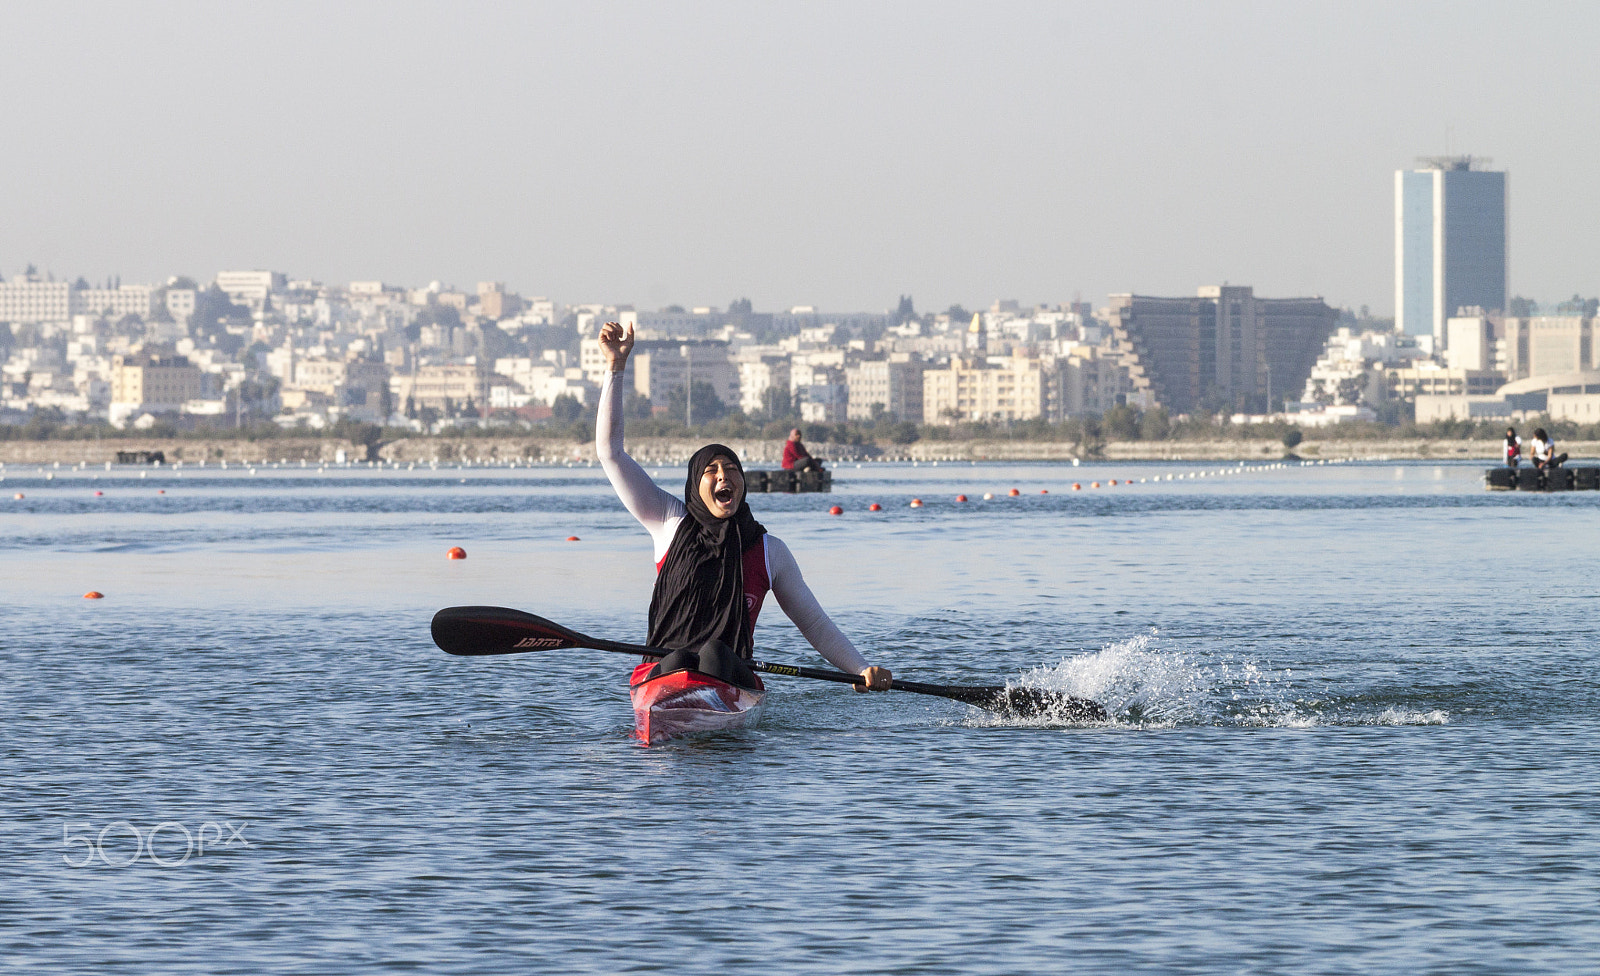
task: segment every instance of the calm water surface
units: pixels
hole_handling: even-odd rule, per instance
[[[625,658],[585,651],[455,660],[431,646],[426,623],[442,605],[502,604],[534,611],[598,636],[641,640],[652,578],[648,540],[593,469],[286,470],[6,468],[0,490],[0,824],[0,955],[8,971],[171,973],[262,972],[1218,973],[1519,973],[1593,971],[1600,956],[1600,696],[1595,692],[1600,494],[1485,494],[1479,465],[1366,463],[1221,472],[1220,465],[842,465],[833,496],[755,497],[756,515],[791,545],[818,596],[873,661],[924,681],[1024,681],[1100,698],[1116,716],[1101,726],[1009,721],[939,699],[777,679],[761,727],[645,749],[631,739]],[[756,637],[763,658],[820,663],[770,603]]]

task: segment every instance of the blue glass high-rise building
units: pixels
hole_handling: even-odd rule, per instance
[[[1396,328],[1408,334],[1432,334],[1441,348],[1444,342],[1446,320],[1463,308],[1476,306],[1489,313],[1503,313],[1507,297],[1507,174],[1476,168],[1487,161],[1464,156],[1421,159],[1426,168],[1395,172]]]

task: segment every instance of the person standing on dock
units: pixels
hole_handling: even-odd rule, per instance
[[[596,421],[596,454],[624,507],[646,528],[653,540],[657,575],[649,611],[647,646],[669,652],[653,674],[689,668],[737,685],[752,686],[755,677],[745,663],[753,657],[753,631],[765,597],[769,590],[809,643],[840,671],[863,677],[856,690],[888,690],[893,679],[889,669],[870,665],[827,615],[808,587],[788,547],[755,521],[746,500],[743,467],[734,450],[718,443],[704,446],[691,457],[682,501],[660,488],[624,448],[622,375],[635,341],[632,327],[608,321],[600,330],[599,342],[609,368],[602,386]]]
[[[1506,433],[1505,444],[1504,448],[1506,465],[1514,469],[1518,467],[1521,459],[1521,441],[1513,427],[1508,427]]]
[[[802,441],[802,432],[800,428],[793,428],[790,433],[784,447],[781,468],[799,471],[822,471],[821,462],[811,456]]]

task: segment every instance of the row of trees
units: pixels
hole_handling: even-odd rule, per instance
[[[698,410],[692,429],[684,424],[681,409],[655,415],[644,397],[630,399],[626,411],[629,436],[722,439],[782,439],[793,426],[803,426],[808,443],[904,445],[921,440],[948,442],[979,440],[1001,440],[1070,443],[1081,453],[1092,456],[1112,442],[1276,441],[1291,449],[1305,439],[1305,432],[1288,420],[1256,424],[1231,424],[1222,416],[1195,415],[1174,419],[1163,409],[1147,411],[1119,405],[1101,416],[1076,417],[1057,422],[1035,419],[1016,422],[960,422],[948,425],[922,425],[897,420],[881,413],[872,420],[832,424],[800,422],[795,414],[728,410],[714,419],[702,422]],[[1320,441],[1402,440],[1495,440],[1504,435],[1503,421],[1443,421],[1420,425],[1408,420],[1397,424],[1374,422],[1343,423],[1314,431],[1313,436]],[[594,412],[573,401],[568,414],[550,421],[550,436],[581,441],[593,437]],[[1600,424],[1583,424],[1540,417],[1521,424],[1529,430],[1540,425],[1561,440],[1600,440]]]
[[[1305,434],[1290,421],[1233,425],[1223,416],[1196,415],[1173,419],[1163,408],[1147,411],[1120,405],[1099,416],[1082,416],[1053,423],[1039,418],[1014,422],[959,422],[948,425],[923,425],[895,419],[879,409],[871,420],[802,424],[788,397],[778,393],[762,409],[749,414],[721,403],[710,384],[696,382],[693,392],[693,424],[686,423],[687,398],[680,389],[664,412],[657,413],[648,398],[630,394],[623,407],[630,437],[783,439],[794,426],[803,426],[809,443],[905,445],[921,440],[941,441],[1002,440],[1069,443],[1088,456],[1115,442],[1274,440],[1293,448]],[[381,443],[415,435],[411,430],[343,420],[322,429],[285,429],[263,416],[245,411],[243,425],[198,423],[181,427],[165,419],[144,430],[119,430],[102,421],[87,423],[70,420],[55,408],[43,408],[21,425],[0,425],[0,440],[163,438],[264,440],[282,437],[334,437],[365,445],[371,453]],[[1494,440],[1504,435],[1504,422],[1452,420],[1427,424],[1345,423],[1315,431],[1315,439],[1339,441],[1414,439],[1435,440]],[[570,442],[593,439],[596,410],[566,395],[552,405],[552,417],[537,425],[546,437]],[[1600,424],[1583,424],[1540,417],[1518,425],[1528,430],[1541,425],[1561,440],[1600,440]],[[421,419],[434,420],[437,410],[417,410]],[[464,409],[461,416],[475,416],[475,410]]]

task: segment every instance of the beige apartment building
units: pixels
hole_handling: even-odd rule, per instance
[[[152,355],[113,357],[111,383],[111,404],[148,409],[174,410],[191,400],[198,399],[202,393],[202,373],[183,356],[164,357]]]
[[[1508,374],[1512,381],[1547,374],[1563,374],[1600,368],[1595,359],[1593,343],[1593,320],[1582,316],[1537,316],[1525,318],[1508,318],[1504,321]]]
[[[1130,404],[1148,409],[1151,405],[1135,390],[1120,356],[1102,347],[1077,344],[1065,354],[1055,357],[1053,370],[1047,370],[1046,375],[1051,384],[1045,411],[1046,418],[1054,422],[1088,414],[1102,414],[1120,404]]]
[[[297,389],[313,391],[332,397],[340,395],[342,389],[378,390],[387,384],[389,375],[388,365],[381,362],[320,359],[303,359],[293,363],[293,377],[290,386]]]
[[[697,340],[637,340],[623,376],[627,388],[650,399],[654,406],[667,407],[672,393],[690,382],[710,384],[721,401],[730,408],[740,405],[740,365],[729,360],[727,344],[719,341]],[[608,367],[597,339],[583,339],[580,345],[580,364],[585,376],[598,387],[603,384]]]
[[[1040,416],[1046,403],[1046,384],[1044,368],[1040,360],[1018,356],[1008,359],[966,359],[955,357],[948,368],[923,371],[923,422],[931,424],[949,424],[957,421],[1022,420]]]
[[[393,376],[389,381],[392,398],[398,408],[403,408],[409,397],[416,409],[428,407],[443,410],[449,407],[461,408],[470,400],[476,407],[483,407],[487,402],[487,378],[475,364],[438,364],[419,366],[413,374]]]
[[[1473,370],[1438,366],[1427,362],[1421,366],[1388,369],[1384,371],[1390,397],[1409,400],[1421,395],[1442,396],[1468,396],[1491,395],[1503,384],[1503,376],[1494,370]]]
[[[519,311],[522,304],[520,297],[513,293],[506,292],[504,282],[479,282],[477,286],[478,314],[496,321],[509,317]]]

